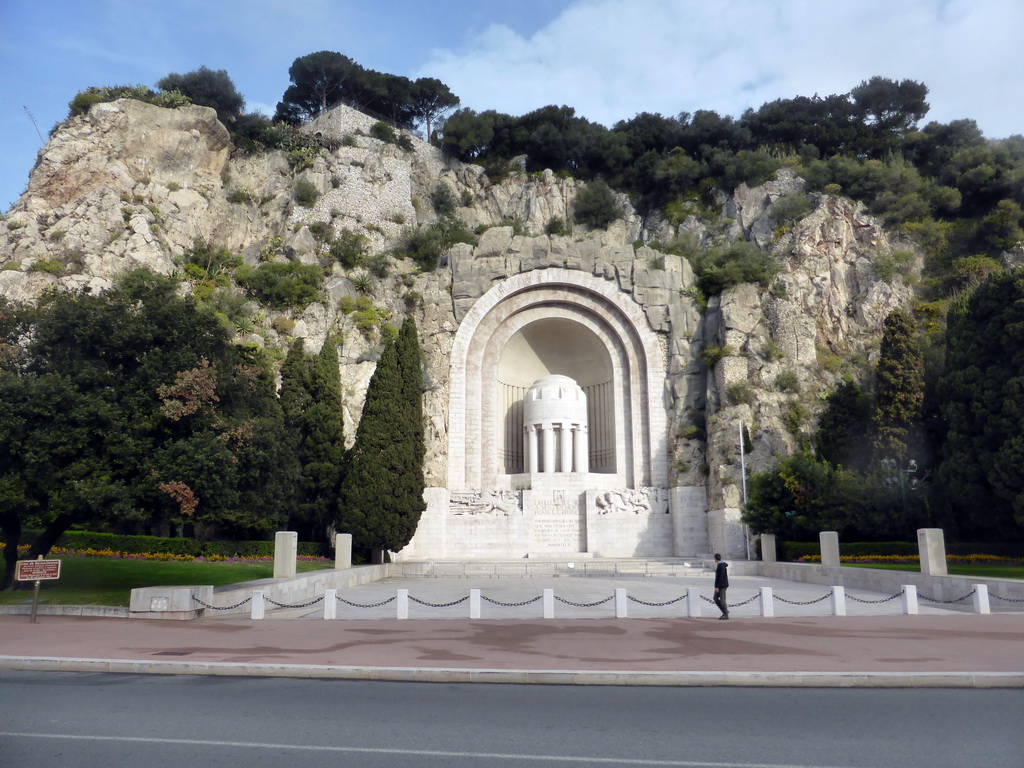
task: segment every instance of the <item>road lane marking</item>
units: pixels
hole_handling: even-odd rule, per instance
[[[663,766],[667,768],[854,768],[850,766],[830,766],[818,764],[749,763],[672,760],[652,760],[582,756],[548,755],[524,755],[520,754],[386,748],[309,745],[167,738],[63,734],[20,732],[0,732],[0,738],[53,739],[104,742],[117,742],[191,746],[228,747],[338,753],[367,754],[385,754],[418,757],[439,757],[544,762],[566,762],[608,765],[639,766]]]

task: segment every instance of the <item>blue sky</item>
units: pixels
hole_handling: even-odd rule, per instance
[[[928,121],[974,118],[990,139],[1024,133],[1024,67],[1018,53],[1024,31],[1024,2],[1007,0],[389,0],[0,0],[0,210],[7,210],[24,188],[41,143],[26,107],[43,135],[67,115],[67,104],[78,91],[92,85],[153,84],[169,72],[187,72],[203,65],[228,71],[250,108],[271,112],[288,84],[287,69],[295,58],[320,50],[337,50],[369,68],[414,77],[439,77],[470,107],[519,114],[547,104],[569,104],[586,117],[609,125],[645,110],[667,115],[710,108],[732,116],[776,98],[845,92],[873,75],[922,81],[930,88]]]

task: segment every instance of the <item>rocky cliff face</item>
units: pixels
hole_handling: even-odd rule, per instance
[[[410,310],[418,321],[426,359],[427,485],[445,485],[449,353],[458,324],[474,302],[499,280],[521,272],[553,266],[583,270],[612,282],[642,305],[652,329],[663,337],[669,374],[665,396],[676,421],[674,455],[678,485],[708,485],[710,508],[736,508],[740,501],[738,428],[744,423],[752,443],[747,468],[763,468],[777,454],[794,450],[826,393],[846,373],[862,375],[875,354],[884,317],[911,297],[902,276],[880,280],[872,263],[909,245],[897,242],[857,204],[842,198],[816,195],[812,212],[788,230],[773,218],[773,203],[787,193],[802,191],[802,181],[785,171],[770,183],[722,197],[722,214],[715,220],[690,219],[678,228],[642,222],[623,199],[626,215],[606,231],[550,236],[543,233],[552,218],[572,222],[572,203],[581,182],[553,175],[516,173],[494,184],[481,168],[447,160],[439,151],[414,139],[411,152],[368,136],[374,119],[345,108],[334,109],[309,127],[341,146],[318,157],[310,168],[294,173],[284,152],[233,155],[229,135],[210,108],[190,107],[174,110],[123,100],[94,106],[87,115],[66,121],[43,150],[24,195],[0,223],[0,293],[13,300],[32,300],[49,288],[103,290],[120,274],[142,266],[168,275],[177,269],[175,259],[200,239],[242,255],[250,266],[265,258],[331,264],[322,300],[299,311],[277,312],[263,307],[239,339],[283,348],[294,336],[316,351],[328,335],[341,335],[347,435],[352,438],[379,343],[374,331],[338,308],[344,297],[357,295],[352,274],[327,256],[325,242],[313,234],[326,223],[366,236],[372,252],[386,253],[406,228],[436,221],[431,198],[438,184],[447,184],[459,205],[457,215],[470,228],[484,228],[477,245],[456,245],[435,272],[421,273],[407,260],[391,259],[390,273],[368,287],[374,304],[396,323]],[[714,235],[748,239],[778,256],[784,267],[768,291],[749,284],[730,288],[701,307],[694,303],[694,275],[686,260],[633,244],[646,238],[670,239],[684,229],[708,242]],[[297,205],[294,192],[299,180],[311,183],[320,195],[310,208]]]

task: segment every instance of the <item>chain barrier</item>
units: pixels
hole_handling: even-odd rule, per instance
[[[790,605],[801,606],[805,606],[819,603],[833,596],[834,591],[832,591],[815,599],[807,601],[794,601],[783,598],[781,596],[773,594],[774,599],[779,600],[779,601]]]
[[[193,601],[197,603],[204,608],[215,610],[230,610],[238,608],[253,600],[251,596],[244,599],[236,604],[229,606],[215,606],[206,603],[194,595],[192,597]]]
[[[900,590],[900,591],[888,597],[876,600],[866,599],[862,599],[849,594],[845,595],[847,599],[862,604],[879,604],[891,601],[900,597],[904,594],[904,590]]]
[[[627,597],[629,601],[642,605],[652,607],[663,607],[672,605],[686,599],[686,595],[683,595],[674,599],[663,602],[648,602],[627,594]]]
[[[704,601],[710,604],[715,605],[714,600],[703,595],[700,595],[700,598]]]
[[[335,596],[337,600],[342,603],[349,606],[359,608],[374,608],[381,607],[397,600],[397,595],[392,596],[379,602],[370,604],[360,604],[349,601],[339,596]]]
[[[923,595],[919,593],[918,598],[929,603],[942,604],[953,604],[962,602],[973,596],[977,592],[973,588],[970,592],[957,599],[949,600],[940,600]]]
[[[323,595],[308,602],[301,604],[288,604],[280,603],[268,597],[264,598],[266,601],[279,608],[287,608],[292,609],[309,607],[318,603],[324,599]]]
[[[991,592],[988,595],[992,598],[1006,602],[1013,603],[1024,603],[1024,599],[1017,599],[999,596]]]
[[[731,609],[737,607],[741,607],[748,604],[753,602],[759,599],[761,593],[755,593],[754,595],[744,601],[735,603],[729,603],[728,606]],[[711,602],[713,603],[713,599]]]
[[[468,600],[469,596],[467,595],[453,601],[446,603],[430,603],[416,598],[410,595],[408,599],[412,602],[416,603],[420,605],[435,608],[445,608],[455,606]]]
[[[498,601],[483,595],[480,596],[482,600],[494,605],[505,607],[522,607],[536,602],[541,600],[543,596],[536,596],[527,600],[519,602],[504,602]]]
[[[570,601],[562,598],[556,595],[554,599],[564,604],[576,607],[583,608],[596,607],[614,600],[614,594],[604,599],[589,603],[579,603]]]

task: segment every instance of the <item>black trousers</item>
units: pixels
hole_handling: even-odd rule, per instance
[[[714,604],[718,607],[722,614],[727,616],[729,612],[726,598],[727,588],[718,588],[714,594]]]

